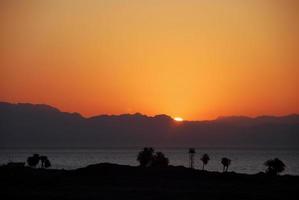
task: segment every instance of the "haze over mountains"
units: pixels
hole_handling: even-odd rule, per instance
[[[47,105],[36,105],[24,103],[14,104],[2,102],[0,105],[0,148],[7,148],[11,147],[24,148],[77,148],[86,147],[93,148],[116,147],[141,147],[145,146],[164,147],[199,147],[203,146],[214,147],[257,147],[274,148],[278,147],[299,148],[299,115],[292,115],[279,117],[269,116],[264,116],[255,118],[245,117],[222,117],[215,120],[207,121],[191,121],[177,122],[167,115],[159,115],[151,117],[140,114],[104,115],[86,118],[77,113],[70,113],[62,112],[55,108]]]

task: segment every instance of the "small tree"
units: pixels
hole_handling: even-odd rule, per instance
[[[46,156],[40,156],[40,160],[41,164],[40,167],[43,168],[44,168],[45,162],[47,158]]]
[[[48,157],[45,161],[44,167],[47,168],[51,167],[51,163],[48,159]]]
[[[221,162],[223,166],[223,172],[227,172],[228,170],[229,165],[231,164],[231,160],[225,157],[223,158],[222,158]]]
[[[34,155],[27,158],[27,163],[30,167],[34,167],[34,168],[38,165],[40,158],[39,154],[34,154]]]
[[[189,148],[189,152],[188,150],[189,156],[189,165],[192,170],[194,167],[194,158],[195,152],[196,154],[195,148]]]
[[[204,154],[201,158],[202,163],[203,165],[202,166],[202,170],[204,170],[204,165],[205,167],[206,163],[207,165],[210,159],[209,155],[208,154]]]
[[[284,171],[286,166],[285,165],[280,159],[276,158],[274,159],[272,159],[265,162],[264,164],[267,168],[266,172],[267,174],[276,175]]]
[[[153,160],[153,156],[154,150],[153,148],[145,148],[140,152],[139,153],[137,157],[137,160],[140,164],[141,167],[146,167],[151,166]]]
[[[167,157],[165,157],[165,156],[162,152],[158,152],[154,155],[153,159],[152,166],[157,167],[167,167],[169,163],[169,161]]]
[[[52,165],[51,164],[47,156],[40,156],[41,166],[41,168],[48,168]]]

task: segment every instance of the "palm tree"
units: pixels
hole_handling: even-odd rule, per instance
[[[227,172],[228,170],[229,165],[231,164],[231,160],[225,157],[223,158],[222,158],[221,162],[223,166],[223,172]]]
[[[210,159],[209,155],[208,154],[204,154],[201,158],[200,160],[202,161],[203,165],[202,166],[202,170],[204,170],[204,165],[205,167],[206,163],[207,165]]]
[[[137,161],[139,162],[141,167],[147,167],[151,166],[153,160],[153,156],[154,150],[153,148],[145,148],[141,151],[140,151],[137,157]]]
[[[165,157],[165,156],[162,152],[158,152],[154,155],[153,159],[152,166],[159,167],[167,167],[169,163],[169,161],[167,157]]]
[[[27,163],[30,167],[34,167],[34,168],[38,165],[40,158],[39,154],[34,154],[34,155],[27,158]]]
[[[267,168],[266,173],[273,175],[276,175],[284,171],[286,166],[285,165],[280,159],[276,158],[274,159],[272,159],[265,162],[264,164]]]
[[[189,155],[189,160],[190,158],[189,163],[190,161],[189,165],[190,163],[190,168],[193,169],[194,167],[194,158],[195,152],[196,154],[195,148],[189,148],[189,153],[188,151]]]

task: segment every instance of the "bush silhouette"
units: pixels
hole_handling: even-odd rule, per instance
[[[285,165],[280,159],[276,158],[274,159],[272,159],[265,162],[264,164],[267,168],[266,172],[267,174],[276,175],[284,171],[286,166]]]
[[[47,168],[51,167],[51,164],[47,156],[40,156],[41,166],[41,168]]]
[[[152,165],[153,157],[154,157],[153,152],[154,154],[154,149],[152,148],[145,148],[140,152],[139,153],[137,157],[137,160],[140,164],[141,167],[148,167]]]
[[[27,164],[31,167],[32,167],[36,168],[40,161],[41,164],[40,167],[43,168],[47,168],[51,167],[51,163],[48,158],[47,156],[41,156],[38,154],[34,154],[34,155],[27,158]]]
[[[208,154],[204,154],[201,158],[200,160],[201,160],[203,165],[202,166],[202,170],[204,170],[204,165],[205,167],[206,163],[207,165],[210,159],[209,155]]]
[[[222,158],[221,162],[223,166],[223,172],[227,172],[228,170],[229,165],[231,164],[231,160],[225,157],[223,158]]]
[[[38,164],[40,160],[40,158],[39,154],[34,154],[34,155],[27,158],[27,163],[30,167],[34,167],[35,168]]]
[[[145,148],[140,152],[139,153],[137,157],[138,162],[139,161],[141,167],[164,167],[168,166],[169,162],[168,158],[161,152],[156,152],[158,153],[154,154],[154,149],[152,148]]]
[[[46,159],[44,167],[47,168],[51,167],[51,162],[47,159]]]
[[[154,155],[152,165],[154,167],[167,167],[169,163],[169,161],[162,152],[158,152]]]

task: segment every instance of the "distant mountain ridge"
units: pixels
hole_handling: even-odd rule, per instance
[[[64,147],[68,148],[77,147],[126,147],[159,146],[163,147],[214,146],[241,147],[278,147],[299,148],[299,115],[295,114],[277,117],[273,116],[262,116],[254,118],[241,116],[220,117],[214,120],[204,121],[193,121],[175,122],[170,116],[164,115],[158,115],[151,117],[138,113],[133,114],[111,115],[100,115],[86,118],[78,113],[72,113],[62,112],[58,109],[48,105],[40,104],[20,103],[16,104],[0,102],[0,148],[17,147],[30,147],[34,148],[43,147]]]

